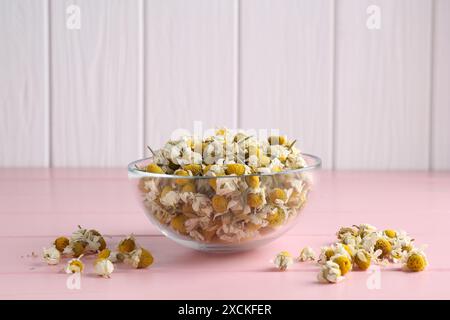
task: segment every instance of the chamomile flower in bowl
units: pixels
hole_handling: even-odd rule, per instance
[[[289,140],[284,136],[270,137],[262,141],[242,132],[233,133],[226,129],[220,129],[212,136],[201,139],[191,136],[169,141],[160,149],[152,152],[152,157],[132,162],[128,166],[128,172],[144,211],[153,224],[157,226],[163,234],[185,246],[203,251],[226,252],[246,250],[259,246],[275,239],[292,227],[308,201],[308,197],[313,187],[313,174],[321,165],[321,161],[318,157],[302,153],[295,147],[295,141]]]

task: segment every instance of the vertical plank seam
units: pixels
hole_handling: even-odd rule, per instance
[[[434,74],[435,60],[434,56],[435,50],[435,28],[436,23],[435,19],[436,15],[436,0],[431,0],[431,4],[430,15],[431,15],[430,22],[430,30],[429,57],[430,61],[429,68],[429,113],[428,126],[429,134],[428,151],[429,155],[428,160],[428,171],[434,171],[434,165],[434,116],[435,109],[434,102]]]
[[[330,65],[330,106],[331,118],[330,122],[331,130],[330,129],[331,135],[330,147],[331,159],[331,165],[330,163],[331,170],[336,170],[337,138],[337,94],[336,86],[337,72],[337,40],[336,42],[337,34],[337,11],[336,9],[338,0],[332,0],[331,2],[330,17],[331,21],[330,26],[331,30],[330,31],[331,35],[330,38],[331,44]]]
[[[241,128],[242,122],[241,115],[241,0],[235,0],[234,7],[234,58],[233,56],[234,62],[234,102],[234,117],[233,121],[236,128]]]
[[[48,103],[47,121],[48,129],[47,127],[48,158],[47,162],[50,169],[54,166],[53,151],[53,86],[53,62],[52,47],[53,49],[52,40],[53,42],[52,33],[52,9],[51,0],[47,0],[47,64],[48,62],[47,69],[48,74],[47,77],[47,81],[48,89],[47,87]]]
[[[145,142],[147,133],[146,124],[146,107],[147,103],[146,90],[146,52],[146,29],[147,25],[146,20],[147,19],[146,8],[147,8],[145,0],[141,0],[139,7],[141,11],[140,16],[140,46],[141,46],[140,50],[141,58],[140,56],[141,72],[139,82],[140,82],[141,98],[141,125],[140,131],[141,140],[139,148],[139,157],[145,157]]]

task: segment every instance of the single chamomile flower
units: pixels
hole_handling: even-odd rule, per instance
[[[121,240],[119,243],[117,248],[119,252],[125,254],[130,253],[136,249],[137,245],[136,246],[136,241],[133,235],[131,235]]]
[[[59,263],[61,258],[61,254],[59,250],[54,246],[51,246],[51,247],[43,249],[43,257],[46,262],[50,265],[55,265]]]
[[[80,257],[69,260],[67,264],[65,269],[66,273],[82,273],[84,268],[84,264],[81,260],[82,255]]]
[[[327,261],[321,268],[317,277],[318,281],[322,283],[336,283],[342,281],[344,278],[341,273],[341,271],[340,266],[336,263],[332,261]]]
[[[419,249],[413,249],[404,256],[402,260],[403,268],[406,271],[410,271],[417,272],[422,271],[427,267],[428,263],[426,256],[423,250]]]
[[[144,248],[140,248],[133,251],[128,255],[126,256],[124,261],[128,264],[135,268],[139,269],[143,269],[148,267],[153,263],[154,259],[150,252]]]
[[[330,262],[331,261],[337,264],[338,264],[341,272],[342,277],[343,276],[352,270],[352,262],[351,258],[348,257],[348,255],[342,254],[338,254],[330,258]]]
[[[278,269],[282,271],[285,271],[289,266],[293,264],[294,261],[290,253],[286,251],[281,251],[283,252],[278,253],[273,261],[273,262]]]
[[[96,274],[105,278],[109,278],[112,273],[114,270],[114,266],[112,262],[108,259],[103,258],[99,258],[95,260],[94,265],[94,270]]]
[[[308,261],[314,261],[315,259],[315,253],[312,248],[307,246],[308,247],[305,247],[301,250],[300,255],[297,260],[303,262]]]

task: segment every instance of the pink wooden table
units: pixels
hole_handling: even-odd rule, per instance
[[[231,255],[208,255],[183,248],[161,235],[147,220],[134,198],[124,170],[112,169],[1,169],[0,174],[0,299],[54,298],[61,299],[105,298],[172,299],[381,299],[403,298],[410,299],[450,298],[450,258],[448,254],[450,222],[450,173],[395,172],[321,172],[315,195],[298,224],[283,237],[264,247],[250,252]],[[334,240],[334,234],[338,227],[365,222],[381,227],[405,229],[414,236],[418,244],[428,244],[427,254],[431,265],[425,272],[415,274],[402,272],[396,267],[383,268],[379,274],[380,288],[367,287],[367,282],[373,273],[353,272],[339,285],[323,285],[316,282],[317,266],[312,263],[298,263],[286,272],[276,272],[268,261],[280,250],[288,250],[296,254],[301,247],[308,245],[316,250]],[[132,270],[124,266],[118,266],[111,279],[103,279],[89,274],[92,265],[88,262],[88,272],[81,277],[81,290],[71,290],[66,287],[67,275],[60,271],[62,266],[49,267],[38,258],[28,257],[33,251],[39,254],[57,236],[70,234],[79,224],[112,236],[106,241],[115,243],[126,234],[134,233],[143,246],[151,249],[156,262],[149,270]]]

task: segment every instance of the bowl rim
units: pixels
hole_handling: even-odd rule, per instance
[[[204,179],[229,178],[259,176],[257,177],[266,176],[285,175],[297,173],[301,173],[321,168],[322,164],[322,160],[317,156],[311,154],[305,153],[301,153],[302,156],[311,159],[312,163],[304,167],[296,169],[292,169],[279,172],[271,173],[258,173],[239,175],[214,176],[179,176],[167,174],[152,173],[140,170],[136,167],[138,163],[154,158],[152,157],[148,157],[136,160],[128,164],[127,168],[129,178],[148,177],[158,178],[175,179]]]

